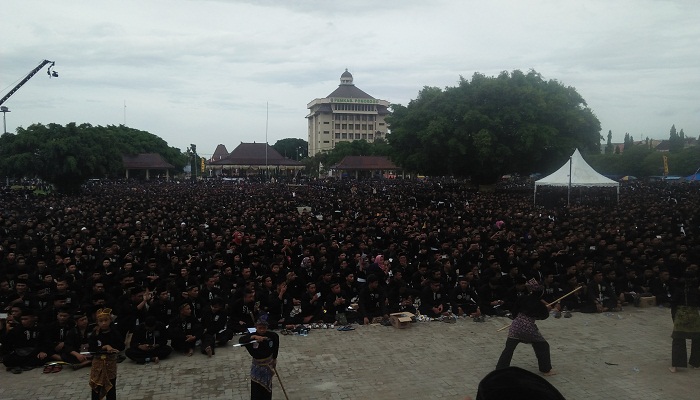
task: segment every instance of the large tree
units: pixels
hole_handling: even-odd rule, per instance
[[[308,144],[305,140],[298,138],[286,138],[277,141],[272,147],[279,153],[284,156],[290,159],[295,160],[300,160],[304,158],[308,157]]]
[[[393,150],[393,161],[410,171],[430,175],[470,176],[479,182],[490,182],[506,172],[526,173],[543,171],[561,163],[577,148],[584,152],[599,152],[601,138],[599,121],[576,90],[553,80],[546,81],[535,71],[524,73],[517,70],[511,73],[505,72],[496,77],[487,77],[476,72],[470,81],[461,77],[458,86],[441,89],[427,86],[406,106],[398,104],[392,105],[392,115],[386,119],[391,128],[388,140]]]
[[[96,126],[71,123],[64,126],[57,124],[34,124],[26,128],[18,128],[16,134],[3,134],[0,138],[0,174],[12,177],[38,177],[56,186],[59,190],[69,192],[77,191],[82,183],[91,178],[115,177],[120,175],[123,169],[121,156],[125,154],[158,153],[177,168],[181,170],[188,160],[178,149],[168,146],[164,140],[152,134],[123,126]]]

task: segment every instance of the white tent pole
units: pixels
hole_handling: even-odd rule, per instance
[[[569,171],[568,190],[567,203],[567,207],[570,207],[570,197],[571,193],[572,177],[572,162],[573,156],[570,156],[570,166]]]
[[[536,206],[536,197],[537,187],[537,183],[535,183],[534,190],[533,201],[533,205]]]

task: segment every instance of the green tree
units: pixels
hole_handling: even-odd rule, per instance
[[[308,142],[302,139],[296,138],[286,138],[277,141],[272,147],[283,156],[293,160],[300,160],[308,157]]]
[[[674,124],[670,129],[669,138],[669,153],[675,153],[681,151],[684,147],[684,139],[678,134]]]
[[[392,160],[410,172],[432,175],[471,176],[476,182],[492,182],[503,174],[511,172],[520,173],[538,172],[553,167],[569,157],[576,147],[585,152],[600,152],[600,123],[574,88],[565,86],[554,80],[546,81],[533,69],[526,74],[517,70],[511,73],[503,72],[496,77],[487,77],[476,72],[469,81],[461,77],[458,86],[445,88],[424,87],[415,99],[406,106],[395,104],[391,106],[392,114],[386,119],[392,129],[387,138],[392,149]]]
[[[17,134],[3,134],[0,138],[0,174],[13,177],[37,177],[55,185],[58,190],[75,193],[88,178],[120,177],[123,170],[122,155],[149,152],[159,153],[169,162],[181,170],[188,160],[178,149],[168,147],[166,142],[153,134],[121,126],[94,127],[89,124],[80,124],[71,123],[64,126],[57,124],[33,124],[26,128],[17,128]]]
[[[613,153],[612,137],[612,133],[610,129],[607,136],[607,141],[606,145],[605,150],[604,149],[605,154],[609,154]]]

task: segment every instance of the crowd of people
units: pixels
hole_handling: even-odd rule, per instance
[[[697,307],[697,286],[689,302],[687,282],[696,278],[700,243],[697,238],[700,221],[699,185],[632,182],[621,186],[619,202],[587,204],[584,197],[574,197],[570,205],[544,208],[533,204],[532,192],[519,190],[476,191],[458,182],[396,180],[364,181],[313,181],[303,184],[210,181],[202,182],[103,182],[86,187],[80,195],[36,194],[6,189],[0,194],[0,346],[4,364],[13,373],[52,363],[66,363],[78,368],[90,365],[91,339],[95,334],[99,315],[110,315],[112,330],[126,338],[125,356],[138,363],[159,362],[175,351],[190,355],[200,352],[210,357],[237,333],[248,333],[263,314],[270,327],[286,334],[304,324],[340,325],[386,323],[390,313],[406,311],[428,318],[467,316],[477,320],[485,315],[511,316],[518,299],[528,295],[527,282],[534,279],[541,288],[541,302],[549,303],[581,286],[580,290],[550,307],[555,316],[571,316],[572,312],[599,313],[637,305],[643,296],[655,296],[658,305]],[[690,365],[700,366],[700,353],[691,355]],[[43,371],[54,372],[58,367],[50,365]]]

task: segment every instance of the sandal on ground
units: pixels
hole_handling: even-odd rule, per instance
[[[12,374],[21,374],[23,371],[21,367],[15,367],[10,370]]]
[[[43,374],[44,372],[45,374],[53,372],[53,366],[51,365],[46,365],[43,370]]]
[[[355,329],[355,328],[349,325],[345,325],[347,326],[342,326],[336,329],[339,331],[351,331]]]
[[[62,366],[58,364],[57,364],[53,366],[51,372],[53,373],[57,373],[61,371],[62,370]]]

